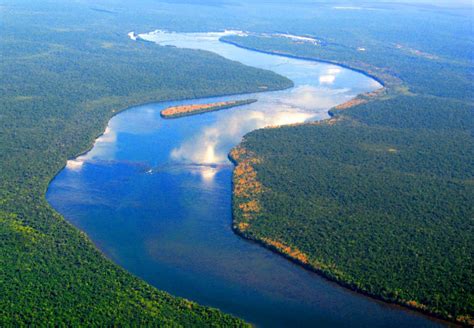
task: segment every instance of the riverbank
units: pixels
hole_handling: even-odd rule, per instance
[[[384,173],[385,178],[373,175],[373,170],[377,170],[377,165],[367,172],[352,164],[359,171],[365,172],[360,176],[366,176],[365,181],[361,181],[348,170],[348,161],[363,156],[369,157],[363,163],[378,160],[383,156],[384,163],[389,163],[391,168],[402,172],[392,173],[394,181],[398,188],[406,188],[412,184],[414,177],[418,180],[427,180],[412,168],[411,183],[407,180],[405,171],[401,171],[401,164],[392,161],[398,157],[403,157],[402,161],[408,162],[420,156],[415,153],[411,154],[399,154],[400,150],[407,152],[412,150],[407,149],[407,140],[400,136],[395,128],[400,129],[400,123],[392,116],[394,112],[400,112],[405,108],[411,108],[414,112],[421,111],[419,107],[433,109],[432,105],[423,106],[422,101],[425,97],[407,92],[408,87],[401,84],[385,83],[386,87],[376,92],[363,95],[335,107],[329,111],[330,119],[312,124],[296,124],[289,127],[282,127],[274,129],[267,129],[248,134],[253,137],[250,143],[246,137],[238,147],[252,146],[245,151],[254,155],[258,162],[251,170],[265,175],[265,179],[261,179],[257,173],[255,180],[267,194],[260,194],[243,198],[235,193],[233,199],[233,228],[236,233],[245,238],[255,241],[264,246],[321,275],[350,289],[379,300],[400,305],[423,313],[433,317],[470,326],[474,322],[468,314],[458,314],[447,309],[454,304],[446,304],[444,308],[436,303],[441,297],[428,294],[422,290],[414,293],[410,290],[385,285],[385,278],[374,272],[371,278],[380,285],[366,283],[363,278],[365,273],[357,268],[358,263],[343,269],[344,265],[336,258],[328,262],[312,259],[310,254],[318,254],[318,246],[307,246],[302,240],[317,238],[321,239],[321,232],[313,235],[311,231],[311,225],[296,224],[293,217],[285,221],[280,213],[288,211],[293,216],[301,211],[302,220],[307,222],[307,218],[316,215],[302,208],[316,201],[307,196],[308,190],[304,189],[300,192],[294,192],[290,189],[282,189],[285,183],[297,189],[296,180],[304,184],[303,177],[323,184],[320,190],[314,190],[314,194],[325,198],[331,202],[337,202],[339,191],[348,197],[355,198],[359,195],[353,195],[351,190],[344,187],[348,183],[368,184],[372,185],[371,178],[378,183],[387,183],[378,180],[386,180],[388,174]],[[442,158],[436,158],[435,145],[444,135],[438,131],[440,138],[410,130],[403,129],[404,133],[412,135],[413,140],[419,140],[425,152],[428,148],[430,152],[420,158],[420,162],[440,162]],[[346,149],[342,153],[355,153],[341,164],[339,171],[330,170],[333,175],[327,177],[323,174],[311,174],[310,167],[320,157],[324,157],[323,165],[314,169],[322,172],[338,162],[339,149]],[[355,239],[360,243],[367,241],[373,241],[375,235],[362,238],[353,235],[351,231],[346,231],[347,237],[341,237],[342,233],[340,228],[326,233],[338,240],[342,238]],[[421,202],[415,203],[412,198],[403,198],[399,205],[391,211],[400,211],[400,206],[409,204],[417,211],[419,218],[426,215]],[[314,137],[320,134],[321,139],[331,140],[331,146],[324,146],[320,143],[315,142],[314,148],[301,146],[308,142],[302,136]],[[411,263],[417,257],[413,256],[404,261],[403,250],[400,254],[393,254],[393,259],[400,262],[398,267],[417,267],[416,261]],[[370,214],[371,209],[367,209],[366,218],[358,223],[354,223],[356,231],[365,228],[359,224],[366,221],[366,228],[373,224],[367,219],[371,216],[374,223],[383,215],[374,213]],[[266,53],[294,58],[301,58],[281,51],[276,52],[257,49],[230,41],[222,40],[237,46]],[[259,202],[259,212],[254,212],[252,216],[246,215],[239,205],[250,202]],[[452,202],[462,196],[456,196],[464,187],[463,183],[457,182],[458,186],[450,189],[443,187]],[[312,209],[316,213],[328,218],[343,210],[334,204],[328,212]],[[293,164],[306,163],[306,167],[301,164],[301,172],[292,174],[288,179],[282,174],[279,178],[276,168],[281,168],[281,172],[298,172]],[[408,239],[401,242],[403,248],[409,248],[405,245],[420,245],[419,255],[424,247],[424,243],[419,244],[416,239]],[[342,252],[348,252],[353,246],[329,241],[332,246]],[[383,199],[393,201],[404,196],[391,194],[390,190],[383,190],[379,191],[387,196]],[[331,229],[348,223],[339,222],[336,215],[334,222],[330,221]],[[436,210],[446,216],[452,216],[448,209],[438,206]],[[339,176],[345,183],[340,184],[337,179],[331,184],[326,184],[326,179],[332,180]],[[384,119],[394,125],[391,130],[384,128]],[[313,247],[314,252],[302,252],[300,247],[294,245],[306,246],[309,250]],[[237,166],[241,163],[231,153],[230,157]],[[360,138],[359,144],[354,144],[349,148],[343,144],[352,143]],[[445,184],[441,175],[437,181],[438,186]],[[409,224],[416,226],[409,229],[420,229],[415,220]],[[406,237],[406,232],[401,230],[397,238]],[[382,260],[384,264],[386,255],[382,253],[377,260]],[[385,114],[376,115],[378,105]],[[256,220],[263,220],[265,217],[265,223],[260,223],[254,228]],[[443,122],[437,121],[430,126],[442,126]],[[346,219],[354,216],[360,213],[347,213]],[[392,225],[391,221],[386,220],[379,225]],[[303,197],[301,204],[295,199],[296,195]],[[382,229],[377,234],[387,235],[388,231]],[[334,253],[335,249],[331,250],[322,247],[324,252]],[[438,258],[442,251],[428,256]],[[253,163],[252,157],[245,159],[245,163]],[[390,270],[383,270],[385,277],[391,274]],[[312,57],[300,57],[307,60],[320,60]],[[411,216],[414,212],[398,214],[404,216]],[[367,252],[364,247],[359,247],[358,252]],[[376,125],[369,114],[376,116]],[[325,188],[333,191],[329,194],[324,193]],[[459,204],[461,208],[466,208],[466,202]],[[354,269],[357,275],[346,273]],[[368,195],[372,191],[368,188],[366,197],[374,197]],[[434,261],[433,268],[436,268],[439,261]],[[367,262],[365,266],[370,267],[375,264]],[[334,154],[327,157],[320,155],[328,153]],[[413,186],[411,193],[415,193],[417,187]],[[375,185],[371,189],[384,189]],[[431,190],[426,190],[425,194],[433,194]],[[375,206],[379,201],[373,201],[371,205]],[[288,236],[288,232],[295,232],[293,236]],[[413,296],[408,298],[401,296],[409,294]],[[399,230],[399,226],[394,227],[392,231]],[[307,156],[310,149],[315,152]],[[291,138],[299,140],[295,144]],[[239,185],[234,181],[234,189]],[[353,261],[353,257],[349,257],[347,261]],[[282,241],[286,238],[292,243]],[[366,136],[369,131],[373,136]],[[346,203],[342,208],[351,205]],[[322,245],[328,242],[321,240]],[[462,126],[459,133],[463,134]],[[320,127],[321,131],[313,130]],[[381,246],[373,245],[374,249]],[[281,148],[280,143],[286,145]],[[420,302],[424,298],[427,302]],[[271,210],[265,209],[267,205]],[[401,247],[393,245],[392,248]],[[326,256],[331,259],[331,254]],[[417,123],[423,127],[423,123]],[[468,240],[464,238],[460,242]],[[417,108],[412,105],[418,104]],[[365,148],[360,147],[362,143]],[[269,178],[271,173],[273,178]]]
[[[45,199],[45,193],[50,183],[70,158],[91,148],[95,139],[104,131],[108,121],[123,109],[143,103],[175,99],[186,99],[213,95],[251,93],[260,91],[257,85],[267,85],[272,88],[288,87],[292,82],[282,77],[228,61],[210,53],[157,47],[150,44],[133,44],[119,31],[125,26],[120,22],[103,24],[91,16],[88,8],[79,8],[74,4],[66,4],[73,9],[67,11],[53,6],[44,16],[40,24],[29,19],[42,11],[34,6],[24,5],[9,8],[9,19],[4,22],[10,38],[1,40],[2,46],[12,49],[2,57],[2,70],[10,79],[6,82],[8,91],[2,97],[2,120],[11,124],[2,125],[0,150],[4,155],[0,161],[0,212],[2,296],[0,300],[0,326],[40,325],[47,323],[54,325],[167,325],[171,323],[185,325],[246,325],[243,321],[212,308],[199,305],[158,290],[104,256],[84,233],[67,221],[52,208]],[[64,38],[65,34],[50,27],[60,17],[66,18],[64,28],[75,27],[74,38]],[[222,75],[235,76],[236,80],[223,79]],[[186,68],[177,64],[182,60],[186,61]],[[78,22],[76,14],[85,19]]]
[[[197,102],[212,103],[210,99],[145,106],[118,116],[109,125],[116,141],[112,143],[97,143],[97,149],[91,152],[91,161],[82,170],[73,172],[67,169],[53,182],[48,197],[52,205],[93,238],[102,249],[127,270],[146,279],[150,283],[173,294],[216,307],[262,325],[301,323],[303,327],[319,321],[344,324],[348,319],[340,316],[338,309],[342,306],[350,309],[351,321],[366,324],[384,322],[394,327],[394,323],[422,322],[430,326],[426,319],[392,308],[387,308],[366,298],[344,291],[278,256],[269,255],[267,250],[238,238],[226,223],[231,221],[230,167],[221,170],[197,169],[183,169],[181,161],[209,162],[225,160],[226,155],[245,133],[272,124],[280,125],[286,122],[301,122],[310,118],[326,117],[327,106],[319,106],[319,98],[311,98],[313,102],[297,103],[292,102],[314,92],[314,88],[301,88],[302,82],[319,86],[318,76],[327,72],[329,66],[257,54],[216,42],[218,49],[232,50],[236,54],[250,67],[263,62],[265,68],[276,68],[278,74],[295,79],[296,88],[287,91],[258,95],[259,105],[245,111],[215,112],[202,117],[190,117],[185,120],[161,120],[160,110],[165,107]],[[360,74],[340,69],[339,85],[328,89],[339,90],[342,84],[345,92],[329,92],[333,103],[341,103],[355,94],[372,90],[375,84]],[[77,203],[76,192],[68,186],[80,186],[81,193],[91,199],[113,199],[112,206],[93,213],[94,205]],[[141,171],[128,170],[129,165],[123,162],[130,159],[149,161],[159,169],[145,176]],[[173,184],[161,182],[170,172],[162,169],[171,157],[180,170],[172,168]],[[335,306],[328,308],[319,306],[320,295],[330,297]],[[107,178],[97,172],[104,169],[113,174]],[[256,204],[251,203],[243,208],[249,211],[256,209]],[[214,263],[203,272],[200,263]],[[109,183],[116,185],[113,192],[107,192]],[[95,187],[91,190],[87,181],[93,181]],[[176,202],[182,199],[195,199],[191,202]],[[122,187],[136,192],[121,192]],[[192,279],[187,278],[186,272],[192,273]],[[110,235],[111,224],[116,232]],[[275,278],[268,281],[268,272]],[[373,315],[364,317],[367,310]],[[126,176],[127,184],[120,183]],[[153,244],[142,242],[153,239]],[[121,220],[124,213],[128,220]],[[135,199],[131,209],[131,197]],[[137,255],[129,258],[130,252]],[[126,222],[134,222],[132,227]],[[230,305],[226,300],[234,300]]]
[[[430,310],[430,308],[413,300],[408,300],[385,297],[379,294],[373,293],[351,280],[345,278],[345,274],[334,265],[324,263],[319,261],[308,254],[303,252],[297,248],[279,241],[253,234],[250,228],[258,217],[262,210],[262,204],[260,200],[262,193],[269,190],[258,179],[256,164],[261,164],[263,160],[254,153],[247,150],[240,144],[229,153],[229,158],[235,166],[232,183],[233,195],[233,218],[232,229],[236,234],[245,239],[256,243],[279,255],[284,257],[296,264],[348,289],[379,301],[401,306],[424,314],[443,321],[447,320],[457,323],[471,325],[472,322],[461,320],[454,320],[454,318],[448,318]],[[330,124],[330,119],[318,122],[321,124]],[[250,210],[246,204],[255,204]]]
[[[334,60],[326,60],[321,58],[317,58],[293,55],[293,54],[285,52],[273,51],[269,51],[263,50],[253,47],[243,45],[240,43],[230,40],[225,37],[221,37],[220,41],[240,48],[257,52],[269,55],[286,57],[296,59],[335,65],[344,68],[357,72],[374,80],[378,82],[382,87],[393,86],[397,85],[401,82],[394,77],[388,76],[374,70],[366,69],[359,68],[354,65]]]

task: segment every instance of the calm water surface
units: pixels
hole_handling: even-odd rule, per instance
[[[208,50],[251,66],[272,70],[293,80],[296,86],[288,90],[248,95],[160,103],[135,107],[114,117],[110,122],[104,135],[98,139],[90,152],[68,162],[66,167],[52,182],[47,194],[48,201],[73,224],[85,232],[105,254],[115,262],[160,289],[232,313],[260,326],[357,327],[432,327],[440,324],[421,315],[363,297],[335,285],[255,244],[245,241],[231,231],[231,180],[232,166],[226,155],[246,133],[257,128],[327,118],[328,108],[348,100],[360,93],[380,88],[377,82],[361,74],[332,65],[268,55],[238,48],[218,41],[224,33],[183,34],[156,32],[141,37],[161,44]],[[160,119],[160,109],[173,105],[207,102],[250,97],[259,99],[257,103],[233,109],[172,120]]]

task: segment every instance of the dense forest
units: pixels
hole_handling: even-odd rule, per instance
[[[454,18],[427,11],[406,25],[409,32],[431,15],[432,32],[424,35],[424,40],[407,46],[401,35],[399,43],[387,45],[386,38],[360,34],[345,43],[343,32],[339,41],[323,39],[317,45],[256,33],[249,36],[225,36],[224,41],[259,51],[333,62],[366,72],[384,82],[385,90],[376,94],[361,96],[350,106],[339,106],[330,111],[332,118],[324,122],[276,128],[262,129],[249,133],[231,155],[237,166],[234,175],[234,227],[239,234],[257,241],[344,285],[384,300],[401,304],[469,325],[474,323],[474,267],[473,263],[474,243],[474,144],[473,65],[466,53],[473,45],[473,34],[452,35],[444,41],[452,51],[457,45],[456,53],[444,53],[436,48],[441,27]],[[455,27],[460,33],[462,23]],[[435,17],[442,17],[436,24]]]
[[[275,90],[291,86],[291,81],[270,72],[247,67],[207,52],[175,49],[130,41],[127,36],[128,27],[124,27],[106,13],[91,10],[87,7],[50,2],[22,4],[21,0],[2,5],[2,33],[0,37],[1,60],[0,113],[0,326],[46,325],[55,326],[244,326],[244,322],[214,309],[208,308],[157,290],[122,269],[104,257],[85,236],[51,209],[43,196],[49,182],[70,158],[91,146],[95,137],[102,132],[112,115],[130,106],[147,102],[257,91],[260,84]]]
[[[465,9],[441,9],[431,5],[385,3],[353,0],[354,5],[371,6],[370,10],[338,10],[332,1],[298,1],[298,5],[284,1],[139,1],[49,0],[6,0],[1,3],[0,67],[2,79],[0,93],[0,325],[80,325],[239,326],[245,323],[218,311],[160,292],[105,259],[89,240],[50,208],[43,196],[48,183],[69,158],[88,148],[113,114],[128,107],[146,102],[255,91],[260,83],[275,89],[289,86],[292,82],[265,71],[251,69],[203,51],[192,51],[132,42],[125,35],[131,31],[143,32],[161,28],[176,31],[209,31],[235,28],[259,33],[282,32],[315,37],[322,42],[316,47],[282,38],[262,37],[226,40],[261,50],[332,61],[370,73],[386,83],[386,91],[365,104],[342,111],[332,110],[337,123],[260,130],[248,135],[243,144],[256,175],[249,174],[256,195],[242,207],[235,206],[235,219],[247,237],[259,240],[349,286],[391,301],[407,302],[444,317],[466,321],[473,316],[473,194],[472,21]],[[236,205],[244,199],[234,198]]]

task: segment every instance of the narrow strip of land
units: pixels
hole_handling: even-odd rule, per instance
[[[256,99],[246,99],[244,100],[240,100],[219,102],[204,104],[199,104],[185,105],[169,107],[161,111],[160,114],[163,118],[176,118],[204,113],[209,112],[232,108],[234,107],[241,106],[253,103],[257,101]]]

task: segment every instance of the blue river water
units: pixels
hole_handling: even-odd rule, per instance
[[[51,183],[46,196],[50,204],[70,222],[86,233],[106,256],[132,273],[160,289],[241,317],[258,326],[271,327],[432,327],[443,324],[411,311],[373,300],[338,286],[257,245],[235,235],[231,228],[231,176],[233,168],[226,155],[250,131],[263,127],[324,119],[328,117],[327,110],[360,94],[380,88],[377,82],[359,73],[332,65],[259,53],[218,42],[221,35],[237,32],[180,34],[157,31],[140,37],[159,44],[206,50],[251,66],[272,70],[293,80],[296,87],[287,90],[246,95],[158,103],[134,107],[112,118],[105,132],[89,152],[70,161]],[[162,119],[158,113],[167,106],[256,97],[258,102],[237,108],[171,120]]]

